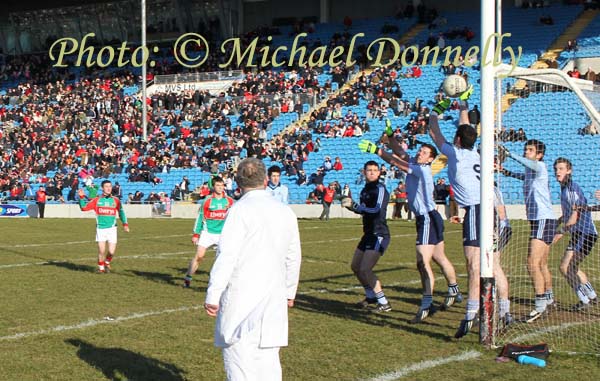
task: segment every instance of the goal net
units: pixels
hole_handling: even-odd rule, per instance
[[[545,154],[543,158],[548,174],[548,184],[554,215],[557,220],[561,215],[561,186],[555,177],[554,164],[559,157],[568,159],[572,164],[572,181],[580,186],[589,206],[599,204],[593,193],[600,188],[600,153],[599,116],[593,104],[593,97],[585,96],[594,93],[590,81],[575,80],[556,70],[517,69],[509,77],[496,77],[496,93],[503,95],[497,97],[495,120],[495,142],[509,150],[512,156],[505,159],[500,154],[503,169],[513,172],[525,173],[525,166],[512,157],[517,156],[523,157],[526,140],[537,139],[545,144]],[[544,277],[544,291],[552,290],[554,301],[538,319],[531,321],[530,313],[536,308],[534,284],[528,267],[531,227],[527,217],[524,196],[524,181],[508,176],[506,172],[495,174],[495,180],[503,199],[512,230],[512,238],[501,254],[501,264],[508,278],[510,307],[510,312],[515,322],[504,328],[496,307],[496,331],[493,342],[498,346],[508,343],[532,344],[542,342],[547,342],[551,350],[581,353],[600,353],[600,304],[581,305],[582,299],[576,292],[580,283],[588,300],[591,293],[580,280],[585,280],[582,273],[573,274],[575,267],[570,270],[570,280],[562,273],[567,268],[563,259],[573,235],[566,232],[560,241],[550,245],[547,266],[550,274]],[[597,242],[579,266],[579,270],[585,274],[590,284],[600,293],[600,242]],[[591,214],[594,220],[600,219],[600,211]],[[500,67],[499,74],[506,74],[510,69]],[[578,204],[575,200],[569,199],[569,204]],[[563,216],[564,222],[571,216]]]

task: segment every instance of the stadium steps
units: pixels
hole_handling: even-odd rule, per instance
[[[423,23],[417,23],[402,36],[398,41],[400,45],[405,45],[412,41],[412,40],[425,30],[428,26],[427,24]]]
[[[431,166],[432,174],[432,175],[436,175],[440,172],[446,167],[447,163],[447,158],[445,155],[441,154],[432,162]]]
[[[331,94],[328,98],[323,100],[312,109],[306,113],[295,123],[289,124],[291,125],[280,133],[282,133],[288,130],[292,130],[296,125],[299,126],[305,123],[307,123],[310,118],[310,114],[312,110],[319,109],[326,106],[327,102],[330,98],[338,95],[351,88],[352,85],[357,82],[363,72],[368,77],[374,69],[369,68],[364,70],[356,72],[354,76],[350,79],[341,87],[336,91]],[[399,45],[406,44],[414,39],[418,35],[426,29],[428,25],[423,23],[418,23],[413,26],[398,39]],[[273,142],[276,136],[273,136]]]
[[[566,29],[562,34],[558,36],[545,53],[541,55],[540,59],[535,62],[531,65],[531,69],[544,69],[549,67],[547,62],[558,58],[569,40],[577,38],[596,17],[600,12],[599,10],[593,9],[589,9],[582,12]],[[502,113],[506,112],[517,97],[515,94],[505,94],[502,99]],[[514,88],[518,90],[524,89],[526,82],[521,79],[515,82]]]
[[[568,41],[577,38],[588,26],[600,12],[598,9],[589,9],[582,12],[579,17],[575,19],[571,25],[554,41],[546,52],[542,55],[540,59],[532,65],[532,68],[537,69],[549,68],[547,61],[557,59],[566,46]]]

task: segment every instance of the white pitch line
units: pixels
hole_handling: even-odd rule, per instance
[[[4,245],[3,247],[8,248],[23,248],[36,247],[53,246],[72,245],[88,243],[94,243],[97,241],[88,240],[83,241],[76,241],[56,242],[33,244]],[[160,238],[169,238],[189,236],[189,234],[178,234],[176,235],[150,236],[130,237],[129,238],[125,237],[121,238],[120,241],[137,240],[151,239]]]
[[[38,262],[23,263],[0,265],[0,269],[22,267],[48,264],[54,262],[84,261],[90,258],[79,258],[77,259],[53,260]],[[7,247],[31,247],[68,244],[88,243],[93,241],[72,241],[70,242],[58,243],[38,244],[26,245],[4,246]],[[358,241],[361,237],[353,237],[355,238],[342,239],[338,239],[304,242],[301,245],[317,243],[328,243],[350,241]],[[150,256],[119,256],[116,258],[153,258]],[[167,236],[155,236],[151,238],[167,238],[171,237],[188,236],[186,235],[169,235]],[[391,237],[393,238],[414,236],[414,234],[403,234],[399,235],[392,235]],[[178,252],[174,255],[178,254],[189,253],[187,252]],[[326,260],[322,263],[328,263]],[[170,253],[162,253],[165,254],[172,254]]]
[[[339,239],[323,240],[317,241],[301,242],[302,245],[309,244],[331,243],[336,242],[358,241],[362,238],[359,235],[358,237]],[[409,234],[405,234],[391,235],[390,238],[412,237],[416,237],[416,233],[411,233]],[[445,234],[457,233],[460,231],[448,231],[450,232],[445,232]]]
[[[87,321],[72,325],[66,326],[62,325],[47,329],[14,334],[15,335],[1,336],[0,341],[13,340],[57,332],[92,327],[100,324],[104,324],[124,321],[143,318],[150,316],[160,315],[183,311],[195,310],[203,308],[203,306],[184,306],[178,308],[162,310],[163,311],[152,311],[141,313],[133,313],[135,314],[115,318],[110,320],[104,319],[91,319]],[[328,290],[309,290],[305,292],[298,292],[298,295],[304,295],[314,293],[321,293],[328,292]],[[362,288],[362,286],[353,286],[355,287],[342,288],[329,291],[330,292],[344,291]],[[420,283],[420,280],[414,280],[412,281],[404,282],[401,284],[409,284]],[[389,285],[400,285],[401,283],[391,284]]]
[[[21,267],[41,265],[46,265],[56,263],[78,262],[87,261],[92,261],[94,256],[89,256],[87,257],[70,259],[60,260],[52,260],[39,262],[25,263],[10,264],[4,265],[0,265],[0,269]],[[115,258],[120,259],[146,259],[144,258],[153,259],[157,259],[179,255],[184,254],[190,254],[194,252],[191,250],[189,251],[172,252],[168,252],[153,254],[142,254],[138,255],[118,256]]]
[[[600,319],[592,319],[592,320],[580,322],[575,322],[563,323],[559,325],[551,326],[542,328],[535,332],[525,334],[510,340],[513,342],[523,342],[541,335],[558,331],[576,326],[593,323],[600,321]]]
[[[363,289],[363,286],[349,286],[351,287],[340,288],[332,290],[326,289],[312,289],[302,292],[298,292],[298,295],[306,295],[318,293],[339,292],[350,291],[358,289]],[[396,282],[383,285],[385,289],[385,287],[393,287],[397,286],[417,284],[421,283],[420,279],[417,280],[415,280],[404,282]],[[445,278],[441,276],[434,279],[437,281]]]
[[[14,340],[53,333],[92,327],[102,324],[114,323],[136,319],[146,318],[147,317],[186,311],[202,309],[204,307],[196,305],[198,306],[188,306],[158,311],[151,311],[140,313],[135,313],[130,315],[112,318],[105,318],[101,320],[97,319],[91,319],[87,321],[72,325],[63,325],[43,330],[33,331],[0,337],[0,341],[5,341]]]
[[[89,240],[84,240],[82,241],[51,242],[49,243],[28,244],[6,245],[2,247],[9,248],[23,248],[38,247],[51,246],[72,245],[90,243],[95,243],[95,241]],[[151,238],[168,238],[183,237],[190,236],[190,234],[176,234],[174,235],[153,236],[147,237],[124,237],[120,239],[120,241],[137,240],[141,240]],[[300,231],[305,230],[316,229],[320,229],[323,227],[314,226],[316,227],[309,227],[299,228]]]
[[[476,358],[482,355],[480,352],[472,350],[470,351],[466,351],[458,355],[430,360],[426,360],[403,368],[393,372],[383,374],[367,380],[372,381],[391,381],[399,379],[410,374],[411,373],[426,370],[453,362],[459,362]]]

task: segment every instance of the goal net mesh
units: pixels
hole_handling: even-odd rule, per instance
[[[543,160],[548,170],[548,184],[556,219],[561,216],[560,200],[561,188],[555,177],[553,164],[558,157],[568,158],[573,164],[572,180],[582,188],[588,204],[592,205],[600,203],[594,196],[595,190],[600,189],[600,137],[597,126],[581,98],[574,90],[575,84],[570,84],[559,77],[550,74],[541,76],[511,77],[496,80],[496,90],[503,94],[502,114],[496,111],[496,144],[501,144],[516,155],[523,156],[526,139],[538,139],[547,145]],[[560,270],[560,264],[570,239],[568,232],[559,242],[551,245],[548,260],[555,302],[542,317],[530,323],[524,322],[534,307],[535,293],[527,265],[531,229],[525,213],[523,181],[496,173],[495,180],[502,195],[513,232],[512,239],[501,254],[501,264],[508,278],[509,287],[510,311],[516,322],[504,328],[498,326],[493,343],[499,346],[509,343],[548,343],[551,350],[584,353],[600,353],[600,303],[578,311],[572,309],[580,300]],[[592,285],[600,292],[600,242],[597,242],[580,267]],[[504,169],[524,173],[524,166],[513,159],[509,158],[502,163]],[[600,95],[590,90],[587,98],[594,103],[594,95],[600,99]],[[600,217],[600,212],[592,213],[594,220]]]

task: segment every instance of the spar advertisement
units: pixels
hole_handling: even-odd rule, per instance
[[[0,204],[0,218],[9,217],[29,217],[27,212],[28,204]]]

